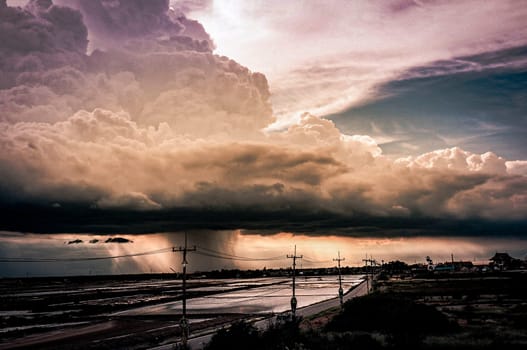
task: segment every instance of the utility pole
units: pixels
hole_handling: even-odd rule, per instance
[[[186,317],[186,267],[188,263],[186,259],[187,251],[196,251],[196,245],[192,248],[187,248],[187,233],[185,233],[184,247],[177,248],[173,247],[173,252],[183,252],[182,267],[182,317],[180,321],[180,325],[182,340],[183,348],[186,349],[187,347],[187,342],[189,334],[189,330],[188,321]]]
[[[293,321],[295,319],[297,302],[295,294],[295,281],[296,263],[296,259],[302,259],[304,255],[297,256],[296,253],[296,244],[294,250],[294,255],[287,255],[287,258],[289,258],[293,259],[293,265],[292,286],[292,290],[291,307],[292,317]]]
[[[365,262],[366,269],[367,285],[368,295],[370,291],[369,284],[369,272],[371,273],[372,279],[372,285],[373,283],[373,263],[375,262],[371,256],[369,260],[366,253],[366,259],[363,259],[361,260]],[[369,262],[371,267],[369,271],[368,270],[368,264]]]
[[[338,266],[339,282],[339,296],[341,308],[342,308],[343,302],[343,292],[341,275],[340,262],[345,260],[345,258],[340,258],[340,251],[338,251],[338,258],[332,260],[338,262]]]
[[[369,279],[367,266],[368,266],[367,264],[369,260],[368,261],[367,253],[366,255],[366,259],[362,259],[362,260],[365,264],[366,270],[366,274],[367,290],[368,295],[369,293]]]

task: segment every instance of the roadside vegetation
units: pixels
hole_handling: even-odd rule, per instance
[[[345,304],[343,310],[334,317],[324,328],[303,330],[299,327],[300,320],[271,325],[266,331],[260,332],[251,325],[243,322],[237,323],[217,333],[207,347],[208,350],[225,349],[328,349],[374,349],[391,348],[406,346],[414,348],[421,343],[422,336],[430,334],[438,335],[455,330],[456,326],[448,321],[446,317],[434,308],[418,304],[408,300],[398,300],[379,294],[353,299]]]
[[[331,310],[312,319],[292,321],[271,325],[266,331],[259,331],[250,324],[240,322],[217,333],[206,349],[292,350],[397,349],[504,349],[511,350],[527,348],[527,304],[525,275],[507,275],[500,278],[454,278],[432,277],[413,280],[388,278],[377,284],[375,293],[346,302],[342,310]]]

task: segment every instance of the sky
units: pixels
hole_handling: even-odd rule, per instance
[[[524,259],[527,239],[527,9],[521,1],[378,1],[90,0],[0,0],[0,275],[95,274],[178,270],[177,256],[163,249],[182,244],[182,231],[188,232],[190,244],[231,254],[220,264],[217,257],[199,255],[194,268],[202,271],[216,266],[254,268],[267,263],[263,260],[247,260],[290,254],[295,243],[305,252],[307,264],[329,266],[339,250],[358,266],[367,253],[385,261],[397,259],[419,261],[435,252],[440,261],[454,253],[462,259],[486,260],[500,249]],[[157,253],[126,258],[77,261],[73,259],[145,253]],[[289,261],[268,260],[267,266],[289,266]],[[67,260],[41,263],[30,262],[51,257]],[[109,238],[124,238],[106,243]]]

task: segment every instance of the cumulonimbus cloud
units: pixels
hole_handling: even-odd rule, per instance
[[[0,201],[3,208],[19,213],[50,212],[92,211],[90,219],[98,215],[97,223],[78,230],[111,230],[112,225],[121,225],[124,213],[134,213],[145,220],[140,232],[160,231],[169,215],[185,222],[185,213],[193,213],[187,225],[214,229],[214,215],[197,220],[200,212],[230,212],[233,218],[249,213],[252,221],[265,221],[265,228],[280,229],[290,213],[295,213],[295,220],[314,218],[314,222],[324,222],[324,215],[339,218],[334,225],[369,225],[372,218],[409,222],[412,218],[510,220],[524,220],[527,207],[527,183],[523,162],[508,162],[492,153],[475,154],[456,148],[440,150],[416,157],[393,160],[384,157],[377,143],[368,135],[343,135],[331,121],[305,113],[296,124],[281,132],[267,133],[262,130],[274,121],[267,81],[264,75],[252,72],[232,60],[211,53],[213,43],[199,24],[170,12],[168,1],[148,2],[150,11],[144,22],[132,22],[144,2],[80,1],[72,3],[77,10],[54,5],[49,1],[32,1],[25,9],[8,7],[0,1],[1,33],[16,33],[20,41],[1,40],[0,139]],[[21,220],[6,220],[4,229],[18,229]],[[224,223],[223,228],[243,228]]]

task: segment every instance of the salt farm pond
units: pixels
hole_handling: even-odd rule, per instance
[[[133,334],[147,334],[149,338],[140,341],[155,342],[159,339],[170,339],[177,334],[182,311],[182,280],[166,274],[162,275],[83,276],[63,278],[56,277],[0,280],[0,334],[2,339],[0,347],[39,345],[44,341],[55,346],[66,344],[69,337],[75,336],[78,341],[90,342],[116,338],[122,346],[124,341],[137,342]],[[229,279],[193,278],[187,280],[187,314],[194,329],[225,324],[237,319],[258,316],[265,317],[289,310],[292,293],[292,277],[276,277],[244,278]],[[298,275],[296,279],[296,290],[297,308],[300,312],[307,306],[338,297],[339,284],[337,275],[326,275],[306,276]],[[341,280],[344,292],[363,281],[363,275],[344,275]],[[105,340],[109,345],[115,340]]]
[[[187,314],[209,314],[242,313],[252,314],[257,313],[277,313],[289,310],[292,290],[292,283],[291,278],[279,277],[277,278],[235,279],[221,280],[221,284],[213,283],[220,281],[202,280],[204,287],[198,285],[193,288],[189,288],[189,292],[208,292],[212,294],[187,300]],[[312,276],[308,277],[298,276],[296,280],[296,297],[300,308],[329,299],[338,297],[338,291],[339,287],[338,276]],[[125,315],[129,316],[150,315],[177,314],[181,312],[182,304],[181,300],[161,304],[137,308],[115,313],[114,315]],[[342,277],[342,287],[345,292],[362,281],[362,276],[354,275],[347,275]]]

